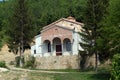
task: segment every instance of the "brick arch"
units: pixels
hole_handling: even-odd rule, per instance
[[[50,41],[50,43],[52,43],[51,39],[47,39],[43,38],[41,42],[42,42],[42,44],[46,41]]]
[[[47,39],[43,41],[43,43],[47,41],[51,42],[51,41]]]
[[[60,43],[62,43],[62,39],[59,37],[54,37],[52,40],[53,43],[55,39],[59,39],[60,41]]]
[[[51,52],[51,44],[50,40],[44,40],[43,43],[42,47],[45,49],[43,51],[44,53]]]
[[[65,40],[67,39],[71,41],[69,42],[72,42],[72,39],[70,38],[65,37],[67,38],[63,38],[63,43],[64,41]]]
[[[65,52],[68,51],[72,51],[72,44],[70,39],[69,38],[65,38],[63,41],[63,47]]]
[[[53,50],[54,50],[56,55],[59,56],[57,55],[62,55],[62,42],[60,37],[57,37],[53,38],[52,42],[53,40]]]

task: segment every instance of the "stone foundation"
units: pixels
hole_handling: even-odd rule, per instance
[[[36,57],[36,65],[37,67],[35,68],[40,69],[78,69],[81,67],[79,66],[80,62],[79,63],[80,59],[78,56],[79,55],[72,55],[70,56],[56,56],[42,57]]]

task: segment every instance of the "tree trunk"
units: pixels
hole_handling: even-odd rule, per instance
[[[23,68],[23,63],[24,65],[23,60],[23,53],[24,55],[23,50],[23,40],[21,40],[20,47],[20,63],[19,63],[21,68],[22,66]]]
[[[20,46],[20,67],[23,67],[23,19],[20,20],[21,28],[21,33]]]
[[[94,27],[94,36],[93,34],[94,40],[94,47],[95,59],[95,70],[97,73],[98,65],[98,58],[97,49],[96,38],[97,36],[96,27]]]
[[[95,53],[95,70],[97,73],[98,65],[98,55],[96,51]]]

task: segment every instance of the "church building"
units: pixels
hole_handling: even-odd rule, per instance
[[[66,18],[62,18],[44,27],[43,28],[41,32],[42,33],[36,36],[35,37],[35,44],[31,46],[31,54],[35,56],[45,57],[48,56],[57,56],[74,55],[78,55],[79,50],[83,50],[79,44],[80,40],[81,42],[81,36],[80,38],[79,32],[81,31],[83,24],[84,23],[77,22],[74,17],[69,16],[71,17]]]

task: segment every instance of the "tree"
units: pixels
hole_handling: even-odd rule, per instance
[[[120,80],[120,53],[116,53],[113,57],[112,62],[112,68],[110,74],[111,72],[111,79],[109,80]]]
[[[91,57],[93,53],[93,49],[92,48],[93,44],[92,43],[92,39],[91,28],[86,26],[85,24],[82,28],[81,32],[79,33],[80,35],[81,37],[82,35],[81,40],[83,41],[80,42],[80,46],[84,49],[79,51],[79,52],[82,59],[81,58],[80,66],[82,70],[83,68],[83,70],[88,68],[89,65],[88,64],[89,57]]]
[[[0,2],[0,40],[1,48],[5,43],[6,45],[7,38],[9,38],[5,35],[6,33],[6,31],[9,27],[9,21],[8,20],[10,15],[11,17],[11,14],[13,10],[13,8],[14,0],[7,1],[5,0],[5,2]],[[11,6],[11,4],[12,4],[12,5]],[[8,26],[8,27],[7,28],[7,26]]]
[[[86,4],[85,6],[86,1],[84,0],[70,0],[72,1],[64,0],[29,0],[30,7],[34,17],[34,21],[36,26],[36,32],[39,32],[42,27],[51,23],[61,18],[71,16],[75,17],[77,20],[78,21],[83,21],[83,17],[84,11]]]
[[[46,25],[63,17],[73,16],[74,17],[78,20],[76,21],[81,21],[83,20],[83,16],[85,7],[85,4],[83,4],[87,1],[83,0],[71,0],[70,2],[67,0],[26,0],[28,1],[24,0],[28,3],[24,3],[27,4],[27,9],[29,6],[29,10],[27,12],[25,7],[24,9],[25,9],[24,13],[21,11],[24,6],[20,7],[18,1],[19,0],[10,0],[3,2],[6,4],[2,7],[5,9],[3,9],[5,13],[2,17],[5,19],[2,19],[2,29],[3,27],[2,32],[4,29],[5,34],[4,35],[4,41],[6,41],[11,52],[17,53],[20,46],[20,35],[17,34],[19,33],[23,34],[20,32],[21,28],[20,25],[17,24],[21,24],[19,19],[17,18],[20,18],[25,12],[29,13],[27,14],[30,19],[32,15],[32,19],[31,25],[34,25],[33,31],[31,35],[35,35],[34,36],[38,33],[39,34],[42,27]],[[23,31],[25,34],[30,34],[26,31],[26,33],[24,31],[24,27],[23,30]],[[20,4],[20,5],[24,5],[25,4]],[[22,3],[23,0],[21,0]],[[25,42],[24,44],[26,45]],[[79,8],[79,12],[78,10]],[[3,12],[2,10],[1,12]],[[26,16],[25,18],[27,18]],[[27,37],[26,39],[28,39]],[[26,41],[25,39],[24,41]],[[80,4],[82,5],[79,5]]]
[[[4,34],[3,27],[4,15],[4,10],[3,12],[4,8],[4,3],[0,2],[0,50],[3,45],[3,34],[4,36],[3,32]]]
[[[107,14],[102,22],[103,25],[104,23],[103,28],[102,26],[99,30],[100,33],[101,31],[100,35],[103,36],[99,38],[98,41],[99,51],[101,51],[100,53],[102,62],[103,61],[109,59],[111,59],[112,58],[114,54],[119,53],[120,53],[120,17],[119,19],[120,15],[120,9],[119,11],[120,7],[120,1],[118,0],[110,0],[109,4],[110,4],[108,8],[107,7],[108,13],[109,14]],[[107,46],[104,46],[105,45]]]
[[[74,17],[78,20],[76,21],[83,21],[83,16],[86,4],[86,1],[84,0],[70,0],[72,1],[64,0],[29,0],[26,2],[28,2],[27,4],[29,5],[29,9],[31,12],[32,20],[34,24],[34,30],[37,30],[35,31],[36,33],[34,34],[39,34],[41,29],[42,29],[42,27],[47,25],[63,17],[73,16]],[[13,12],[13,9],[14,5],[16,2],[16,0],[7,0],[9,1],[5,1],[6,6],[5,4],[3,7],[3,8],[7,8],[7,11],[5,11],[5,18],[4,18],[6,22],[8,22],[8,17],[12,17],[11,16]],[[5,26],[9,24],[8,23],[5,23]]]
[[[88,50],[88,54],[90,54],[91,56],[92,53],[95,54],[96,61],[95,62],[95,69],[97,72],[98,53],[97,44],[96,39],[98,38],[99,34],[97,31],[101,26],[101,25],[100,23],[103,18],[105,13],[106,13],[106,9],[108,5],[108,0],[87,0],[87,5],[85,13],[84,17],[85,16],[84,20],[85,28],[84,26],[85,30],[84,28],[84,34],[87,34],[82,36],[83,37],[85,42],[87,41],[87,43],[84,43],[86,44],[82,46],[84,49],[84,46],[87,52]],[[85,45],[87,44],[87,46]]]
[[[22,60],[21,60],[25,49],[26,49],[27,46],[31,46],[29,45],[32,40],[32,39],[34,35],[34,30],[32,20],[30,15],[31,13],[29,11],[27,0],[16,0],[13,13],[9,20],[10,22],[9,21],[10,26],[7,30],[6,35],[7,33],[8,39],[7,43],[9,48],[12,52],[17,53],[19,49],[20,55],[20,66],[24,65],[22,64]]]

